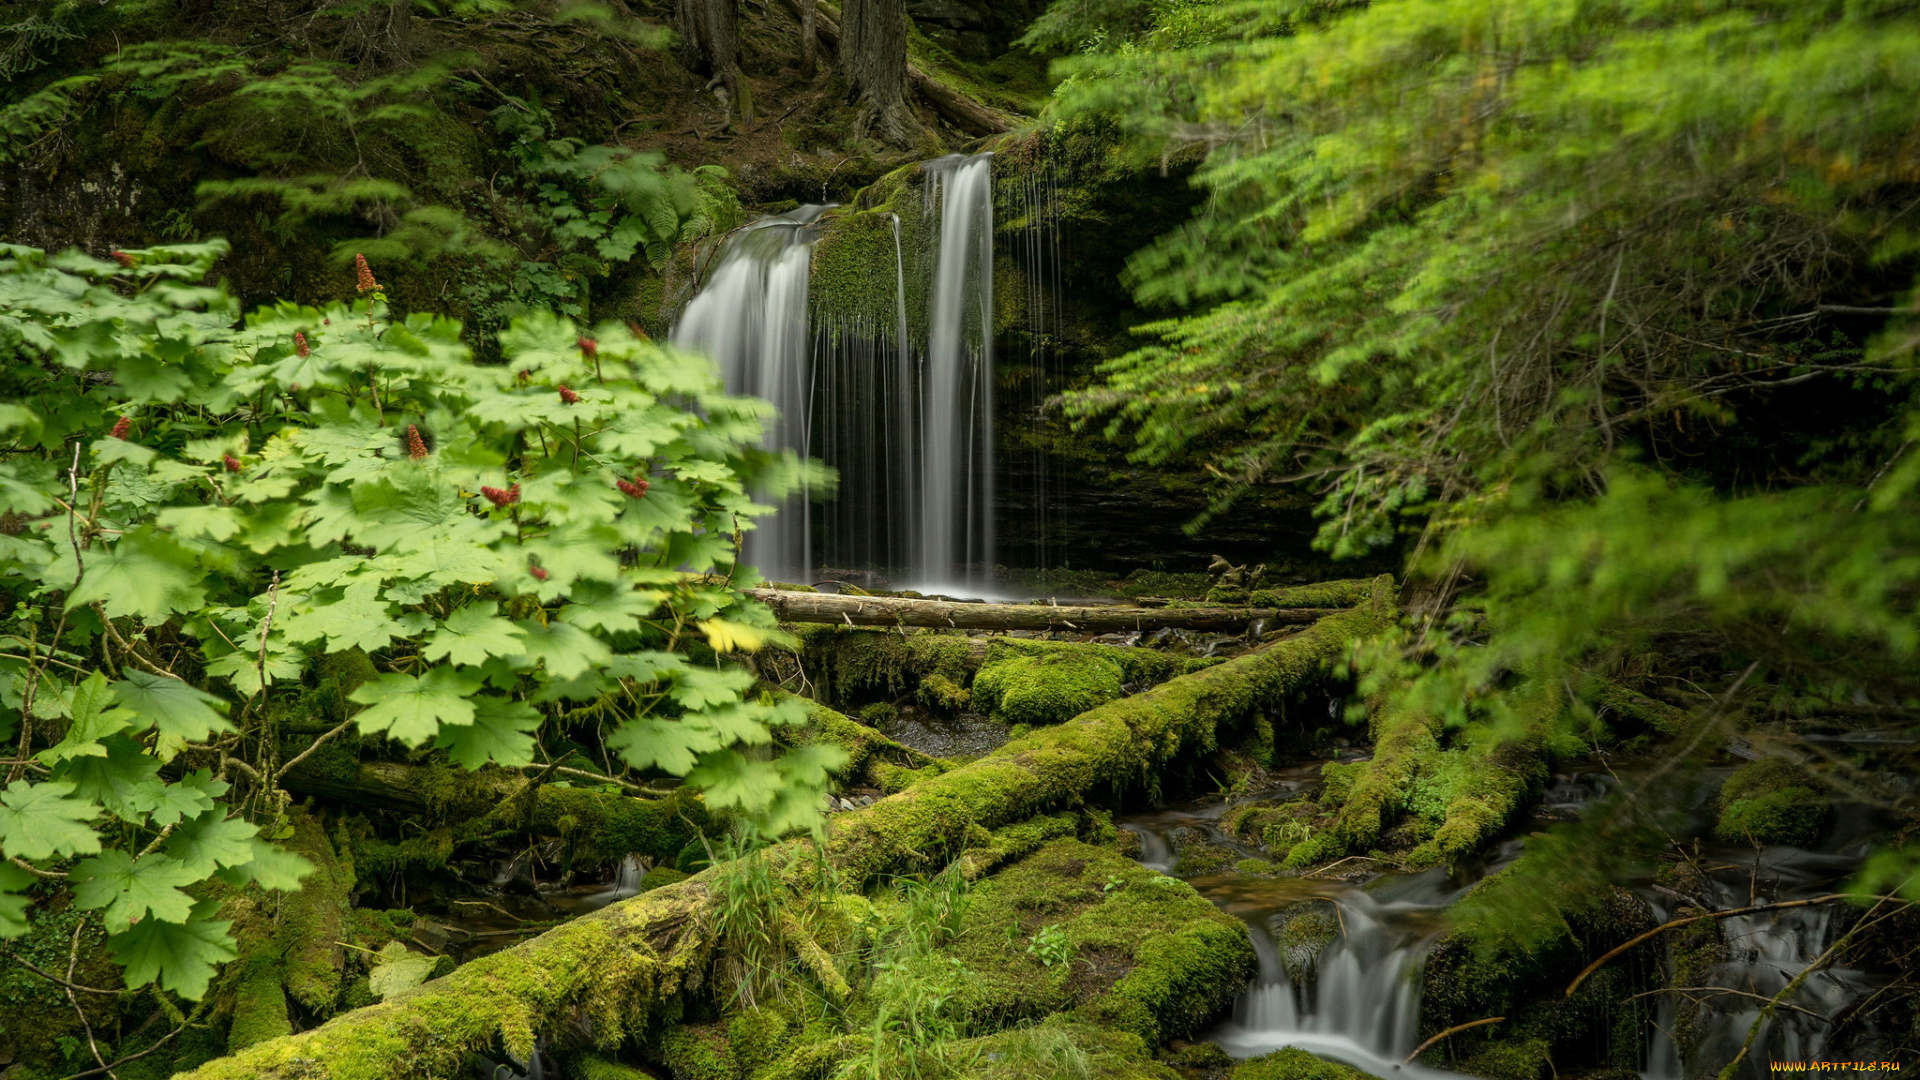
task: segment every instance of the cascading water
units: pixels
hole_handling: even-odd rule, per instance
[[[771,578],[807,581],[818,566],[889,571],[913,587],[936,590],[961,585],[980,591],[993,562],[993,213],[991,154],[947,157],[924,163],[923,204],[911,248],[921,259],[907,259],[898,216],[891,217],[893,309],[865,318],[818,310],[809,293],[812,253],[826,207],[809,207],[755,223],[731,238],[710,280],[690,303],[672,335],[675,345],[705,352],[717,361],[730,391],[764,397],[779,407],[782,418],[768,434],[767,445],[823,460],[840,474],[839,492],[814,514],[809,493],[799,493],[748,536],[746,557]],[[908,299],[915,290],[925,292],[924,344],[917,342]]]
[[[671,336],[675,346],[706,353],[717,362],[729,391],[761,397],[773,403],[781,413],[767,432],[766,445],[805,453],[810,445],[808,291],[812,238],[809,227],[827,207],[811,205],[754,223],[732,238],[706,287],[691,301]],[[746,538],[745,557],[770,577],[805,579],[811,568],[808,492],[791,496],[776,515],[762,521]]]

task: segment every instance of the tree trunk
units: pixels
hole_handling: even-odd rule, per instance
[[[710,869],[685,882],[660,888],[562,925],[514,948],[473,961],[403,997],[340,1015],[315,1029],[262,1043],[184,1074],[181,1080],[241,1080],[383,1076],[449,1078],[463,1074],[466,1055],[504,1038],[508,1050],[528,1058],[536,1035],[587,1019],[600,1046],[617,1046],[654,1005],[701,983],[716,944],[713,882],[719,872]],[[1396,615],[1391,578],[1382,578],[1371,600],[1357,608],[1329,616],[1301,634],[1009,743],[978,760],[867,807],[833,817],[825,854],[853,889],[886,874],[918,870],[961,854],[975,825],[988,830],[1135,785],[1178,756],[1218,745],[1223,731],[1311,683],[1358,638],[1388,629]],[[817,873],[810,843],[801,839],[768,852],[773,873]]]
[[[1233,633],[1244,631],[1255,621],[1265,621],[1269,626],[1308,625],[1324,616],[1330,608],[1298,608],[1282,609],[1237,607],[1153,608],[1110,606],[1067,607],[1030,604],[991,604],[844,595],[754,588],[749,594],[769,606],[782,621],[867,626],[912,626],[976,630],[1059,630],[1109,632],[1173,628]]]
[[[738,65],[738,46],[736,0],[675,0],[675,28],[679,35],[682,60],[694,71],[711,76],[710,88],[717,84],[725,88],[729,110],[744,119],[752,118],[751,91]]]
[[[801,35],[800,78],[811,80],[816,73],[818,45],[817,17],[818,13],[818,0],[801,0]]]
[[[907,21],[903,0],[848,0],[843,9],[841,68],[847,80],[850,100],[857,100],[860,106],[855,125],[855,137],[874,136],[893,146],[910,147],[924,131],[906,102],[907,72]]]
[[[1017,117],[983,104],[947,86],[909,62],[906,66],[906,81],[922,99],[950,124],[969,135],[984,136],[1003,133],[1012,129],[1018,121]],[[819,0],[810,0],[817,13],[815,36],[821,47],[839,54],[841,39],[839,25],[827,11],[819,10]],[[804,21],[806,14],[799,0],[782,0],[788,10]]]

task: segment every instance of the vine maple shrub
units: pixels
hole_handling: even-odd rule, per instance
[[[201,282],[227,246],[219,241],[132,251],[113,261],[0,245],[0,425],[9,441],[0,462],[0,586],[12,612],[0,631],[0,737],[11,750],[0,815],[0,938],[26,933],[28,906],[64,890],[76,908],[98,913],[129,987],[151,983],[196,1000],[235,949],[219,907],[232,888],[293,889],[310,867],[269,841],[289,831],[280,779],[301,753],[288,751],[279,727],[305,676],[326,654],[365,654],[376,673],[349,695],[360,733],[439,752],[465,768],[529,766],[565,713],[589,712],[605,725],[607,749],[633,769],[682,777],[708,800],[773,832],[817,825],[827,773],[844,759],[831,745],[766,755],[772,729],[804,720],[800,704],[746,696],[754,677],[724,658],[780,640],[771,613],[741,593],[759,579],[736,562],[740,533],[769,510],[748,491],[780,496],[806,479],[796,457],[761,449],[766,404],[724,394],[709,362],[653,345],[612,323],[595,329],[591,351],[571,321],[542,312],[518,319],[500,334],[505,366],[474,364],[455,321],[424,314],[392,319],[364,258],[355,267],[361,299],[324,310],[281,303],[240,318],[234,298]],[[560,384],[585,387],[563,403]]]

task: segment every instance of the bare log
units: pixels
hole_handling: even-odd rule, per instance
[[[181,1075],[186,1080],[334,1080],[381,1076],[448,1078],[461,1075],[466,1055],[503,1038],[508,1050],[528,1058],[536,1036],[585,1019],[601,1047],[617,1046],[655,1004],[700,984],[716,946],[711,870],[575,920],[515,947],[477,960],[399,999],[345,1013],[310,1031],[266,1041]],[[1006,744],[983,758],[861,810],[837,815],[831,823],[826,859],[855,882],[927,866],[963,851],[971,827],[992,828],[1080,802],[1091,794],[1125,788],[1182,754],[1217,745],[1219,733],[1309,683],[1344,654],[1350,641],[1391,626],[1395,608],[1391,578],[1381,578],[1368,604],[1328,616],[1305,632]],[[802,872],[814,865],[809,842],[800,839],[772,852],[787,871]]]
[[[1232,633],[1244,631],[1257,620],[1271,627],[1310,624],[1330,613],[1328,608],[1259,608],[1237,607],[1147,608],[1112,606],[1065,606],[977,603],[756,589],[749,594],[772,608],[781,621],[869,626],[909,626],[979,630],[1001,630],[1118,632],[1172,628]]]

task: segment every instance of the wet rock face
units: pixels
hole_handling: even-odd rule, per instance
[[[928,38],[964,59],[983,60],[990,58],[993,52],[993,43],[987,31],[987,16],[981,9],[953,0],[911,0],[906,9],[915,24]]]
[[[1281,962],[1290,980],[1297,985],[1306,986],[1311,984],[1321,952],[1339,936],[1340,928],[1337,914],[1331,901],[1315,899],[1294,904],[1278,913],[1274,919],[1276,943],[1279,949]]]

